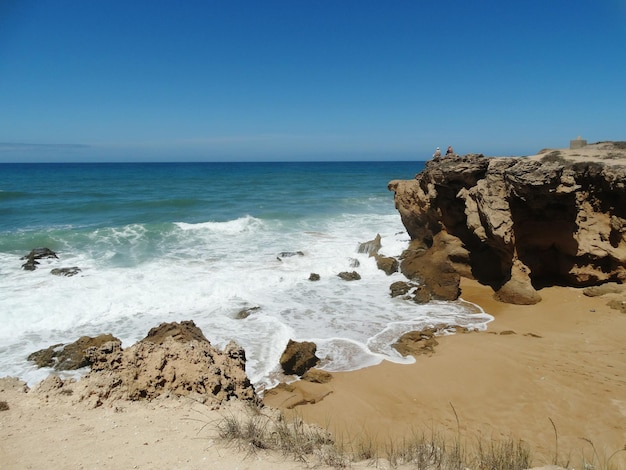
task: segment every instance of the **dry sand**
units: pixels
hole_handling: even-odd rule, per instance
[[[544,300],[535,306],[513,306],[493,301],[490,290],[472,281],[462,280],[463,299],[477,303],[496,318],[487,332],[460,334],[442,338],[432,357],[420,356],[413,365],[385,364],[357,371],[333,374],[333,379],[324,385],[298,381],[293,392],[267,393],[266,403],[300,415],[306,420],[329,427],[338,437],[354,443],[361,439],[386,443],[391,439],[400,439],[415,431],[457,433],[456,409],[462,441],[471,446],[479,439],[519,438],[531,444],[535,464],[553,463],[556,437],[550,419],[557,428],[560,461],[579,461],[582,451],[590,458],[594,451],[583,438],[591,439],[602,459],[626,445],[626,315],[606,306],[606,297],[585,297],[579,289],[554,287],[540,291]],[[149,402],[120,402],[94,409],[57,397],[48,399],[36,393],[24,393],[7,379],[0,381],[0,401],[8,402],[10,410],[0,412],[0,467],[4,469],[82,468],[193,469],[282,469],[305,468],[305,464],[276,453],[249,450],[220,442],[214,425],[223,414],[233,414],[232,409],[212,410],[189,399],[165,399]],[[626,469],[626,451],[614,456],[610,463]],[[316,401],[291,408],[295,402]],[[368,462],[350,466],[365,469]]]

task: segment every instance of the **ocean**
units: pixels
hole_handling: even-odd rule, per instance
[[[374,259],[358,251],[359,244],[381,235],[381,255],[398,256],[410,242],[386,184],[393,179],[412,179],[423,167],[423,162],[322,162],[314,163],[95,163],[73,164],[0,164],[0,376],[17,376],[32,385],[51,373],[50,369],[37,369],[26,358],[30,353],[54,344],[71,342],[84,335],[113,334],[129,347],[161,322],[193,320],[215,347],[222,348],[232,339],[246,350],[246,372],[259,391],[280,382],[279,359],[289,339],[316,342],[323,370],[347,371],[377,364],[384,359],[400,363],[413,362],[394,351],[391,344],[405,332],[443,323],[483,329],[492,318],[464,301],[418,304],[401,298],[391,298],[389,285],[405,278],[399,273],[389,276],[377,268]],[[36,271],[23,271],[21,258],[39,246],[56,251],[58,259],[43,260]],[[80,273],[70,277],[51,275],[52,268],[79,267]],[[341,271],[357,271],[362,279],[348,282],[336,276]],[[319,281],[308,280],[311,273],[319,274]],[[81,375],[82,371],[62,375]]]

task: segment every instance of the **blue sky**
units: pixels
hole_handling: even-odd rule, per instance
[[[458,153],[483,153],[487,155],[528,155],[546,147],[566,147],[578,134],[589,141],[626,140],[626,0],[428,1],[311,0],[257,1],[0,0],[0,161],[97,161],[372,160],[426,160],[436,147],[453,146]]]

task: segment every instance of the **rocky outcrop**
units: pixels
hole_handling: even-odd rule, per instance
[[[19,259],[27,261],[22,265],[22,269],[29,271],[35,270],[39,264],[40,264],[38,260],[43,259],[59,259],[56,253],[48,248],[41,247],[34,249],[27,255]]]
[[[546,151],[534,157],[512,157],[490,158],[474,154],[456,158],[436,158],[426,163],[425,169],[410,181],[396,180],[389,183],[389,189],[395,192],[395,205],[412,240],[402,259],[401,270],[407,276],[429,285],[436,297],[447,298],[458,294],[458,276],[472,277],[494,289],[499,300],[519,304],[532,304],[541,300],[537,290],[546,285],[594,286],[610,281],[622,283],[626,280],[626,153],[618,144],[603,143],[587,147],[583,156],[562,151]]]
[[[108,341],[101,345],[88,348],[85,352],[92,370],[78,382],[65,381],[53,376],[40,383],[39,388],[51,393],[57,392],[75,396],[80,401],[86,400],[95,407],[112,400],[132,400],[153,399],[163,395],[186,396],[207,404],[219,404],[235,398],[257,404],[260,400],[245,373],[245,351],[231,341],[222,352],[213,347],[198,327],[192,321],[165,323],[151,330],[145,338],[127,349],[122,349],[119,340]]]

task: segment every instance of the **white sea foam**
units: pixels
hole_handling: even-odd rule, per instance
[[[57,260],[44,260],[36,271],[26,272],[18,269],[22,262],[17,255],[1,254],[0,265],[3,286],[0,292],[0,308],[4,315],[0,327],[0,375],[15,375],[34,383],[50,371],[37,371],[25,358],[29,353],[53,344],[73,341],[82,335],[113,334],[121,339],[125,347],[144,337],[149,329],[164,321],[194,320],[213,344],[221,348],[233,339],[246,349],[248,375],[259,388],[269,386],[279,379],[278,360],[289,339],[315,341],[324,367],[329,370],[351,370],[375,364],[385,358],[398,362],[411,362],[396,353],[390,346],[404,332],[442,323],[484,328],[491,317],[485,314],[475,314],[462,303],[439,302],[420,305],[389,295],[389,284],[404,277],[398,273],[388,276],[377,268],[374,259],[357,251],[358,245],[382,234],[382,253],[396,257],[407,246],[408,238],[396,215],[348,215],[319,221],[302,220],[289,223],[244,217],[225,222],[177,223],[161,234],[154,234],[141,225],[94,231],[89,244],[82,247],[67,244]],[[76,265],[83,270],[74,277],[50,276],[50,268]],[[361,274],[362,280],[349,282],[339,279],[338,272],[354,270]],[[247,318],[238,318],[238,311],[257,306]],[[320,281],[307,280],[312,272],[320,275]],[[293,256],[280,255],[289,251]]]

